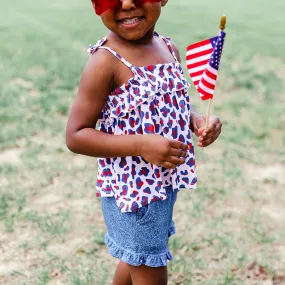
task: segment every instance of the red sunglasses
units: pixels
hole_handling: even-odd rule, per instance
[[[113,10],[120,9],[121,7],[121,1],[119,0],[94,0],[95,4],[96,12],[97,15],[100,15],[108,10]],[[162,0],[135,0],[136,7],[137,6],[142,6],[144,3],[149,2],[159,2]]]

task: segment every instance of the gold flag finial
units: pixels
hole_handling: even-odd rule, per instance
[[[220,22],[220,29],[223,30],[225,29],[226,23],[226,19],[227,21],[226,15],[223,15]]]

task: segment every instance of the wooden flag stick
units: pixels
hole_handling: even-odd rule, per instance
[[[207,129],[209,123],[209,119],[211,111],[212,103],[212,99],[207,100],[209,101],[208,103],[208,107],[206,119],[206,123],[205,130]],[[224,31],[223,30],[225,29],[226,23],[226,15],[223,15],[220,22],[220,30]]]
[[[209,122],[210,112],[211,114],[212,99],[209,99],[208,102],[208,108],[207,113],[206,122],[205,131],[207,129]]]

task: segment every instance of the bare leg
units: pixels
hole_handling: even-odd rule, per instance
[[[132,282],[131,276],[129,270],[128,264],[122,261],[120,261],[117,267],[113,281],[112,285],[130,285],[134,284]]]
[[[129,270],[133,283],[133,285],[167,285],[168,279],[167,271],[167,267],[157,267],[159,268],[149,267],[144,265],[136,267],[134,266],[129,265]]]

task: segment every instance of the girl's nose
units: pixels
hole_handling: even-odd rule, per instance
[[[136,9],[135,1],[133,0],[123,0],[119,1],[121,2],[122,11],[130,11],[128,10]]]

